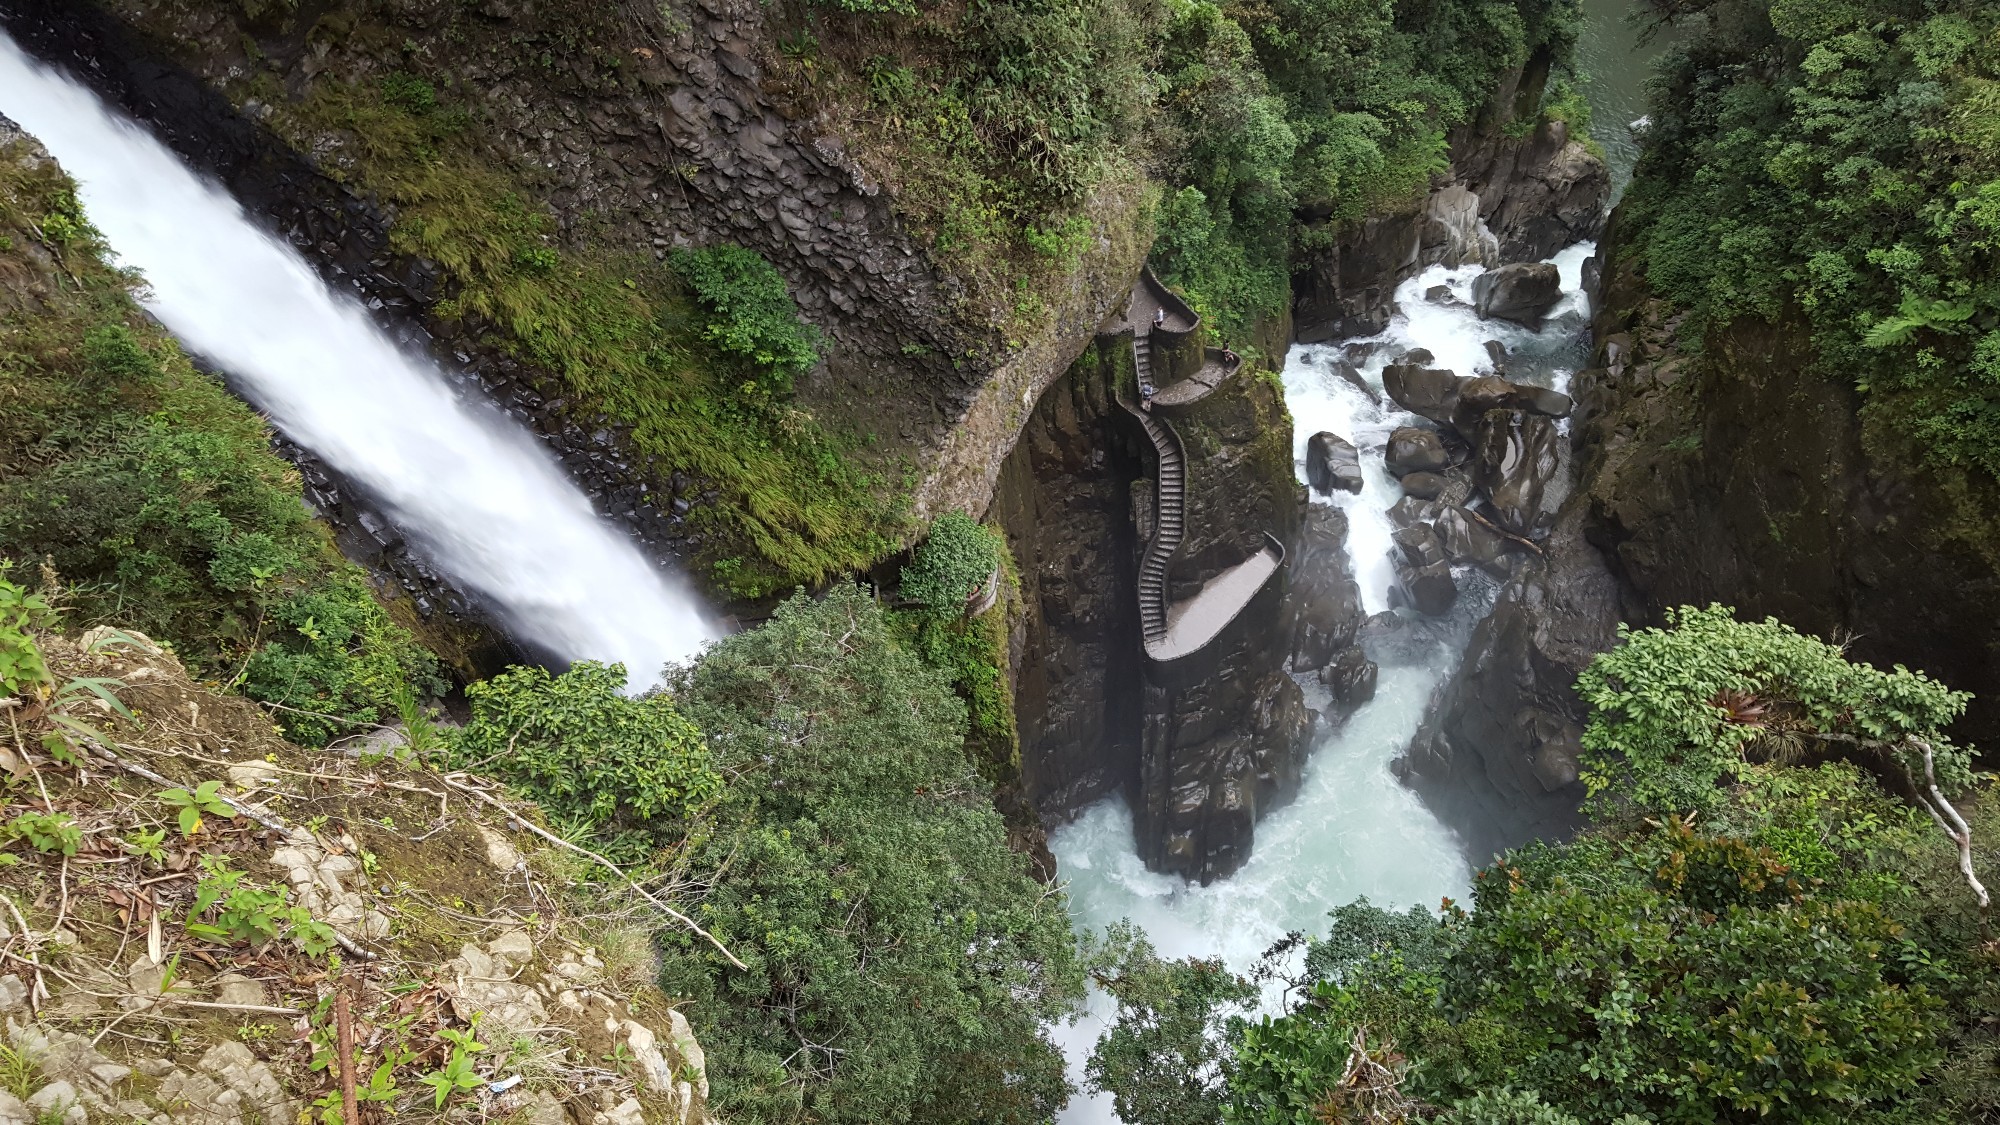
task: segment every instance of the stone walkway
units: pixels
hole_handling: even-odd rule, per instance
[[[1275,546],[1267,545],[1264,549],[1209,580],[1195,596],[1173,605],[1167,614],[1167,629],[1156,639],[1149,637],[1145,645],[1148,656],[1159,661],[1169,661],[1199,650],[1208,643],[1239,614],[1283,563],[1283,555]]]

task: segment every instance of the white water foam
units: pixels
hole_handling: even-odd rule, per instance
[[[1090,933],[1124,917],[1139,925],[1164,957],[1221,957],[1234,971],[1244,971],[1289,931],[1323,934],[1328,911],[1362,896],[1385,908],[1437,907],[1443,897],[1468,898],[1472,872],[1452,831],[1391,774],[1391,762],[1410,744],[1434,692],[1454,669],[1477,621],[1489,609],[1493,586],[1462,571],[1460,604],[1407,663],[1383,662],[1376,696],[1316,746],[1298,799],[1259,822],[1251,858],[1235,875],[1204,888],[1146,869],[1134,850],[1132,816],[1121,799],[1103,801],[1052,834],[1050,843],[1067,886],[1077,929]],[[1382,459],[1390,431],[1418,420],[1382,394],[1382,369],[1412,348],[1429,349],[1436,365],[1466,376],[1495,369],[1484,340],[1506,344],[1508,378],[1562,389],[1573,371],[1588,301],[1581,291],[1581,267],[1595,248],[1586,242],[1551,258],[1561,274],[1565,297],[1539,331],[1477,317],[1470,307],[1470,287],[1482,268],[1432,269],[1397,288],[1397,313],[1382,335],[1340,344],[1294,346],[1282,376],[1295,430],[1295,466],[1302,482],[1306,439],[1323,429],[1347,438],[1360,450],[1365,489],[1313,502],[1338,504],[1349,518],[1348,551],[1366,613],[1388,609],[1393,525],[1385,513],[1403,494]],[[1051,1029],[1069,1059],[1072,1080],[1083,1086],[1083,1064],[1114,1011],[1100,992],[1077,1024]],[[1118,1121],[1109,1097],[1084,1093],[1059,1118],[1066,1125],[1096,1125]],[[1357,376],[1366,389],[1342,375],[1340,364],[1351,347]],[[1424,293],[1445,284],[1453,299],[1429,302]],[[1326,706],[1325,690],[1309,683],[1309,701]]]
[[[225,191],[199,177],[145,130],[111,113],[92,92],[30,58],[0,34],[0,109],[43,143],[76,181],[85,211],[123,264],[144,273],[146,308],[189,348],[229,372],[248,397],[287,435],[368,491],[437,569],[495,608],[515,635],[565,658],[623,662],[637,687],[654,683],[665,663],[687,659],[717,635],[695,596],[652,566],[622,531],[594,514],[589,499],[526,432],[483,404],[460,401],[434,364],[398,349],[353,298],[330,291],[291,247],[261,230]]]

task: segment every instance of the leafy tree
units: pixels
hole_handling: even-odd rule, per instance
[[[710,947],[668,930],[665,988],[693,1000],[720,1109],[734,1121],[919,1122],[1038,1122],[1052,1114],[1068,1093],[1061,1057],[1042,1030],[1080,998],[1083,978],[1060,893],[1030,878],[1024,858],[1009,851],[988,790],[964,752],[965,710],[942,675],[901,647],[876,603],[857,587],[841,584],[819,601],[797,595],[762,627],[727,639],[670,678],[675,705],[707,734],[718,770],[732,779],[703,830],[688,840],[679,862],[690,878],[708,887],[698,919],[751,967],[737,972]]]
[[[1225,1098],[1227,1069],[1232,1060],[1222,1036],[1224,1018],[1256,997],[1255,985],[1229,972],[1219,960],[1162,961],[1141,933],[1127,923],[1112,927],[1098,956],[1104,967],[1094,974],[1099,984],[1119,1002],[1116,1023],[1099,1039],[1085,1070],[1094,1087],[1112,1094],[1118,1119],[1131,1125],[1168,1125],[1219,1120]]]
[[[476,768],[522,787],[552,814],[580,828],[612,834],[620,852],[645,854],[647,837],[660,837],[719,795],[723,782],[712,766],[702,734],[663,694],[627,697],[625,667],[583,660],[558,676],[538,667],[518,667],[466,688],[472,718],[451,741],[451,755],[460,768]]]

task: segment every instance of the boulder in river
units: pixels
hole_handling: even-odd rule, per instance
[[[1399,528],[1412,526],[1422,523],[1427,523],[1434,519],[1441,506],[1434,501],[1427,501],[1406,495],[1388,509],[1387,514],[1394,525]]]
[[[1371,700],[1376,692],[1379,676],[1379,668],[1358,645],[1350,645],[1340,651],[1330,663],[1319,672],[1319,679],[1330,691],[1335,701],[1345,709],[1351,710]]]
[[[1574,406],[1569,396],[1551,389],[1513,382],[1497,376],[1480,376],[1464,380],[1460,386],[1453,424],[1462,434],[1474,435],[1479,420],[1490,410],[1516,410],[1558,418],[1569,416]]]
[[[1505,530],[1525,536],[1534,531],[1546,486],[1553,479],[1558,467],[1557,431],[1554,422],[1546,416],[1513,410],[1492,410],[1478,424],[1474,445],[1474,462],[1477,485],[1489,499],[1497,523]]]
[[[1482,319],[1496,318],[1510,321],[1532,329],[1537,328],[1562,297],[1559,271],[1555,265],[1537,262],[1518,262],[1482,274],[1474,279],[1472,290],[1475,310]]]
[[[1329,496],[1336,490],[1360,494],[1363,484],[1358,452],[1352,443],[1332,432],[1322,431],[1308,439],[1305,458],[1308,481],[1316,491]]]
[[[1442,424],[1449,424],[1457,404],[1460,377],[1449,370],[1423,367],[1419,364],[1406,362],[1386,366],[1383,371],[1384,390],[1396,404],[1423,417]]]
[[[1401,482],[1406,495],[1421,500],[1435,500],[1444,492],[1448,483],[1445,478],[1435,473],[1424,471],[1406,473]]]
[[[1307,671],[1325,666],[1337,651],[1352,644],[1363,617],[1357,585],[1350,573],[1346,546],[1347,518],[1338,508],[1317,504],[1308,506],[1304,519],[1298,557],[1291,569],[1290,599],[1296,608],[1291,665],[1294,670]]]
[[[1421,568],[1447,561],[1444,548],[1430,524],[1415,524],[1408,527],[1398,529],[1391,535],[1406,561],[1411,567]]]
[[[1396,571],[1408,603],[1420,613],[1429,616],[1440,616],[1450,611],[1455,603],[1458,592],[1451,571],[1450,564],[1441,560],[1430,565],[1419,567],[1409,565],[1406,560],[1398,560]]]
[[[1463,507],[1451,506],[1444,509],[1434,521],[1433,528],[1446,558],[1454,564],[1474,565],[1498,577],[1505,577],[1510,569],[1507,563],[1508,541],[1497,531]]]
[[[1399,477],[1415,472],[1435,472],[1448,466],[1449,457],[1436,431],[1414,427],[1401,427],[1392,432],[1385,454],[1385,462],[1390,472]]]

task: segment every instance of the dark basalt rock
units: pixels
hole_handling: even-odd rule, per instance
[[[1333,433],[1324,431],[1314,435],[1308,440],[1305,459],[1308,479],[1312,487],[1320,493],[1329,495],[1336,490],[1359,494],[1364,486],[1358,452],[1351,442]]]
[[[1458,404],[1452,423],[1463,432],[1470,432],[1473,423],[1489,411],[1497,409],[1519,410],[1557,418],[1567,417],[1573,409],[1573,403],[1569,396],[1548,388],[1515,383],[1496,376],[1482,376],[1465,380],[1458,388]]]
[[[1324,667],[1338,651],[1352,644],[1362,618],[1358,587],[1350,572],[1345,544],[1348,526],[1345,514],[1335,507],[1311,504],[1305,516],[1298,559],[1292,569],[1291,598],[1296,619],[1291,647],[1291,668],[1301,672]]]
[[[1412,567],[1421,568],[1447,561],[1445,549],[1430,525],[1418,524],[1396,530],[1392,536],[1407,563]]]
[[[1553,421],[1544,416],[1509,410],[1492,410],[1479,421],[1474,448],[1475,482],[1490,502],[1496,522],[1506,530],[1525,537],[1535,531],[1545,489],[1559,468],[1558,437]]]
[[[1385,462],[1390,472],[1399,477],[1415,472],[1435,472],[1444,468],[1450,463],[1450,459],[1436,431],[1414,427],[1401,427],[1392,432],[1385,454]]]
[[[1460,377],[1448,370],[1423,367],[1414,361],[1388,365],[1383,371],[1383,387],[1390,399],[1403,408],[1440,424],[1450,424],[1457,405]]]
[[[1401,479],[1401,484],[1406,495],[1421,500],[1436,500],[1448,486],[1447,479],[1435,473],[1420,471],[1406,474]]]
[[[1397,575],[1408,604],[1419,612],[1428,616],[1441,616],[1449,611],[1456,602],[1458,591],[1448,563],[1441,560],[1425,566],[1412,566],[1406,558],[1397,560]]]
[[[1474,565],[1498,577],[1505,577],[1510,571],[1507,561],[1510,542],[1463,507],[1453,506],[1444,509],[1432,525],[1446,558],[1455,565]]]
[[[1547,263],[1534,262],[1510,264],[1487,272],[1474,279],[1472,292],[1475,309],[1480,317],[1504,319],[1531,328],[1537,328],[1550,310],[1561,300],[1560,276],[1556,266]]]
[[[1368,658],[1360,646],[1350,645],[1342,650],[1319,674],[1319,679],[1330,691],[1335,702],[1348,712],[1372,700],[1377,690],[1380,666]]]

